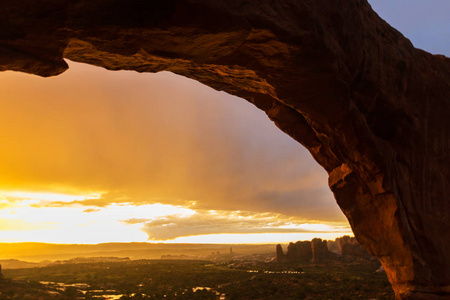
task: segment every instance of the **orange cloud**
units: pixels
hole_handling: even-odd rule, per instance
[[[143,224],[143,231],[149,235],[149,239],[154,240],[165,240],[197,235],[226,234],[235,234],[302,233],[343,232],[350,230],[344,222],[340,224],[329,224],[329,225],[317,223],[309,224],[304,221],[283,215],[268,213],[240,212],[196,210],[195,214],[187,215],[180,215],[176,214],[150,219],[139,219],[133,218],[121,221],[127,224]]]

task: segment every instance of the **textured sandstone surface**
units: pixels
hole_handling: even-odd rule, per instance
[[[450,60],[443,56],[434,56],[414,48],[410,42],[376,15],[365,0],[40,0],[0,1],[0,70],[14,70],[45,76],[57,75],[68,68],[62,57],[115,70],[122,69],[150,72],[166,70],[192,78],[214,88],[244,98],[266,112],[279,128],[304,145],[329,174],[329,184],[340,207],[347,217],[359,242],[372,254],[380,259],[399,298],[450,298],[450,196]]]

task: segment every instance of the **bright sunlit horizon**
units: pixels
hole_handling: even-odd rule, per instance
[[[85,244],[141,242],[152,243],[249,244],[268,244],[285,243],[298,240],[309,240],[313,238],[332,239],[344,235],[353,235],[345,222],[335,223],[323,223],[304,220],[299,221],[294,218],[278,214],[197,209],[195,202],[188,205],[172,205],[159,203],[135,205],[126,202],[109,204],[102,207],[81,205],[80,203],[89,199],[98,199],[102,196],[93,194],[88,196],[23,192],[0,191],[0,205],[3,216],[0,226],[0,243],[37,242],[57,244]],[[204,226],[209,228],[206,232]],[[255,233],[244,233],[247,231]]]

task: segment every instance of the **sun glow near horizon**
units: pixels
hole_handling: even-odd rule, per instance
[[[89,200],[92,195],[85,196],[44,193],[0,191],[1,218],[0,227],[0,242],[41,242],[57,244],[93,244],[113,242],[188,243],[254,244],[269,243],[284,243],[295,240],[307,240],[317,237],[325,239],[332,239],[345,234],[352,234],[346,223],[336,223],[332,224],[320,223],[297,222],[291,217],[276,214],[241,211],[228,211],[195,209],[195,204],[191,203],[187,206],[162,204],[158,203],[137,205],[126,203],[112,203],[102,207],[85,205],[81,199]],[[58,201],[63,198],[66,202]]]

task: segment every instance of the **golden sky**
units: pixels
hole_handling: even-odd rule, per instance
[[[125,71],[115,72],[68,61],[70,69],[60,76],[48,78],[13,72],[0,72],[0,242],[34,241],[60,243],[83,243],[147,241],[218,242],[274,242],[308,239],[315,236],[332,238],[350,232],[346,221],[327,186],[327,176],[302,146],[277,129],[262,112],[243,100],[211,89],[191,80],[165,72],[157,74],[141,74]]]

